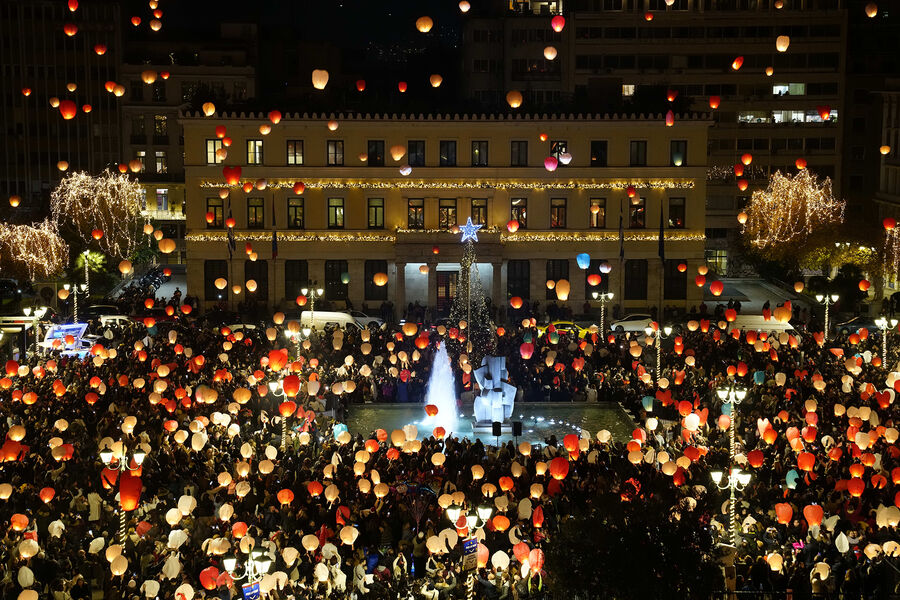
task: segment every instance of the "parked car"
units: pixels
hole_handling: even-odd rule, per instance
[[[300,316],[300,327],[307,328],[315,327],[318,331],[327,327],[336,326],[345,329],[349,328],[362,329],[362,326],[349,314],[345,312],[317,311],[303,311]]]
[[[840,323],[835,323],[831,328],[833,333],[842,334],[849,334],[858,332],[859,329],[866,328],[872,333],[877,332],[879,329],[874,318],[867,316],[857,316]]]
[[[610,327],[612,331],[617,333],[630,332],[643,332],[646,327],[650,326],[653,320],[649,314],[644,314],[640,313],[636,314],[627,315],[621,319],[611,322]]]
[[[82,309],[79,309],[79,316],[85,320],[96,320],[105,316],[122,315],[122,312],[118,306],[110,304],[102,304],[98,305],[92,305]]]
[[[365,328],[372,326],[381,327],[384,323],[383,319],[370,316],[358,310],[350,310],[349,313],[355,320],[360,327]]]
[[[571,321],[555,321],[550,324],[544,324],[537,327],[539,335],[544,335],[552,324],[556,331],[556,332],[562,335],[571,335],[581,337],[582,328]]]

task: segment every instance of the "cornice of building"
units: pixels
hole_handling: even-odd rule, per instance
[[[485,122],[490,123],[531,122],[570,122],[574,123],[593,122],[633,122],[656,123],[665,121],[666,115],[662,113],[651,114],[619,113],[489,113],[432,113],[426,114],[338,112],[307,113],[287,112],[281,114],[281,121],[293,121],[297,122],[331,120],[363,122],[379,121],[392,122]],[[269,121],[269,113],[263,112],[223,111],[207,116],[202,111],[181,111],[178,117],[187,124],[192,120],[201,121],[224,120]],[[693,113],[674,114],[675,124],[694,123],[700,125],[710,125],[714,121],[709,113]]]

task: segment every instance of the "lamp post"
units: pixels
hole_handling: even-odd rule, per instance
[[[277,398],[284,398],[285,394],[283,387],[283,380],[271,381],[268,384],[270,393]],[[287,417],[282,414],[281,417],[281,442],[280,449],[283,453],[286,449],[287,433],[288,429],[287,424]]]
[[[722,403],[731,403],[731,422],[729,428],[730,443],[729,452],[730,459],[733,463],[736,452],[735,430],[737,411],[737,406],[745,399],[747,392],[745,389],[738,387],[732,381],[727,388],[723,388],[717,389],[717,394]]]
[[[606,303],[612,300],[615,295],[611,292],[599,292],[595,291],[591,293],[595,301],[599,299],[601,311],[600,314],[600,332],[602,336],[605,332],[605,323]]]
[[[736,518],[736,491],[742,491],[749,483],[751,478],[751,474],[740,470],[739,468],[732,467],[725,481],[723,482],[724,474],[720,471],[715,471],[711,472],[711,476],[715,484],[721,489],[730,489],[729,514],[731,529],[732,544],[737,551],[738,544],[738,528]]]
[[[314,322],[315,301],[317,297],[320,298],[324,295],[324,289],[316,287],[318,283],[314,281],[307,284],[311,287],[303,288],[301,290],[301,294],[308,297],[310,302],[310,308],[311,316],[310,321],[312,325]]]
[[[815,297],[817,301],[825,306],[824,327],[824,336],[827,340],[829,337],[829,306],[836,303],[839,298],[838,294],[825,295],[821,294],[817,294]]]
[[[898,320],[893,318],[889,320],[883,316],[875,321],[882,332],[882,353],[884,365],[887,368],[888,336],[889,331],[897,327]]]
[[[119,482],[121,487],[121,476],[127,470],[139,470],[146,457],[147,454],[141,444],[138,444],[129,452],[124,441],[119,441],[110,446],[102,447],[100,453],[100,457],[103,463],[108,466],[115,460],[117,464],[116,468],[119,472]],[[126,522],[127,518],[126,511],[120,508],[120,519],[118,536],[120,544],[124,547],[126,536]],[[132,458],[137,466],[137,469],[130,469],[129,464]]]
[[[648,337],[653,337],[656,348],[656,368],[655,379],[658,383],[661,372],[661,340],[669,337],[672,331],[672,326],[666,326],[661,328],[657,327],[656,329],[650,326],[645,327],[645,332]]]
[[[236,574],[237,566],[237,557],[233,554],[224,557],[223,562],[224,567],[234,581],[239,581],[243,579],[247,579],[247,584],[252,585],[258,583],[268,571],[272,564],[272,560],[264,550],[260,548],[252,548],[249,553],[244,566],[243,574],[239,575]]]
[[[466,514],[463,507],[452,505],[445,510],[448,518],[455,528],[459,525],[460,517],[464,517],[467,528],[471,531],[478,528],[484,527],[490,519],[493,512],[493,507],[485,504],[480,506]],[[472,569],[467,569],[466,594],[467,600],[472,600],[474,597],[474,578]],[[463,565],[465,569],[465,554]]]
[[[82,255],[84,266],[85,288],[88,296],[89,294],[89,276],[88,259],[89,251],[85,249]],[[86,298],[87,301],[87,295]]]

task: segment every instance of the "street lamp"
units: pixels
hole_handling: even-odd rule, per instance
[[[279,381],[269,381],[268,386],[271,394],[277,398],[284,398],[285,394],[283,386],[283,380]],[[283,414],[281,414],[281,422],[282,426],[281,431],[281,444],[280,448],[283,453],[286,449],[287,436],[288,428],[287,417]]]
[[[605,321],[606,303],[611,301],[615,295],[611,292],[601,292],[593,291],[592,296],[595,301],[599,299],[601,311],[600,314],[600,333],[602,336],[605,332]]]
[[[730,459],[733,463],[736,452],[735,430],[737,411],[737,406],[746,398],[747,390],[736,386],[732,381],[727,388],[720,388],[716,390],[718,396],[722,403],[731,403],[731,422],[729,427],[730,441],[730,449],[729,451]]]
[[[138,444],[131,450],[129,458],[129,452],[124,441],[120,441],[113,444],[102,447],[99,454],[102,462],[108,467],[115,460],[117,464],[116,468],[120,474],[119,481],[121,486],[121,474],[127,470],[139,470],[147,455],[147,453],[142,444]],[[126,536],[126,511],[120,508],[119,539],[119,543],[124,547]],[[138,466],[134,469],[129,467],[130,459]]]
[[[877,325],[882,331],[882,353],[884,365],[883,366],[887,367],[888,339],[888,335],[889,331],[897,327],[898,320],[893,318],[889,320],[883,316],[875,321]]]
[[[648,337],[653,337],[656,348],[656,380],[658,383],[661,373],[661,340],[669,337],[672,331],[672,327],[670,326],[655,329],[650,326],[645,327],[645,332]]]
[[[239,575],[236,574],[237,564],[237,558],[234,554],[223,557],[223,565],[225,569],[231,576],[233,580],[238,581],[246,578],[249,585],[259,582],[268,571],[271,566],[272,561],[266,551],[260,548],[252,548],[246,561],[243,574]]]
[[[730,489],[729,514],[731,529],[732,544],[737,551],[738,543],[738,528],[736,518],[736,491],[742,491],[749,483],[751,478],[751,474],[740,470],[739,468],[732,467],[728,475],[726,480],[723,481],[724,475],[722,471],[715,471],[711,472],[711,477],[716,486],[723,490]]]
[[[815,297],[817,301],[825,306],[824,329],[824,336],[827,340],[829,336],[829,306],[836,303],[839,298],[838,294],[824,295],[818,293]]]
[[[308,297],[310,302],[310,309],[311,315],[310,322],[314,324],[314,317],[315,301],[317,297],[321,298],[325,292],[322,288],[314,287],[318,283],[314,281],[309,283],[310,287],[304,288],[301,289],[301,294]]]
[[[486,526],[493,512],[493,507],[486,504],[480,506],[469,512],[464,512],[464,507],[453,505],[449,506],[446,510],[446,514],[455,528],[459,526],[460,517],[464,517],[467,528],[471,531]],[[473,570],[469,569],[467,572],[466,587],[468,600],[474,599],[474,581]],[[463,566],[465,569],[465,553],[463,556]]]

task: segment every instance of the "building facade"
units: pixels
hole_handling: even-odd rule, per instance
[[[467,95],[496,106],[510,89],[523,92],[522,110],[542,110],[542,106],[591,106],[595,110],[640,111],[643,103],[664,104],[674,91],[672,106],[691,111],[711,111],[715,121],[708,138],[707,247],[710,266],[728,272],[728,250],[738,235],[737,215],[754,189],[764,186],[769,175],[777,170],[796,171],[795,161],[802,158],[816,175],[833,178],[835,191],[842,190],[842,130],[845,96],[847,13],[843,0],[599,0],[547,1],[541,0],[497,0],[467,19],[463,47]],[[740,191],[732,168],[749,152],[754,161],[743,171],[750,187]],[[555,33],[549,20],[555,15],[565,16],[564,30]],[[791,39],[787,52],[776,51],[776,37],[786,35]]]
[[[188,290],[208,306],[224,301],[234,307],[248,296],[247,281],[255,281],[257,303],[291,309],[302,288],[322,288],[331,306],[375,309],[389,301],[400,311],[414,301],[446,312],[453,300],[463,246],[453,228],[470,220],[484,226],[478,233],[477,264],[483,288],[495,306],[504,306],[513,295],[542,305],[557,298],[546,281],[570,280],[569,303],[577,314],[594,291],[611,291],[625,310],[697,305],[702,297],[692,278],[704,260],[706,144],[709,122],[704,116],[682,116],[674,127],[666,127],[661,116],[490,116],[286,115],[274,126],[264,114],[228,114],[207,118],[195,113],[184,115]],[[572,161],[550,173],[543,164],[550,155]],[[231,142],[222,162],[217,125]],[[587,269],[580,269],[575,258],[585,252],[593,259]],[[665,265],[660,259],[660,217],[663,221]],[[588,274],[601,274],[601,283],[595,287],[587,283]],[[379,287],[374,280],[376,274],[387,273],[388,283]],[[229,224],[233,224],[233,250],[229,252]],[[220,277],[229,283],[223,290],[215,285]]]
[[[126,92],[121,104],[124,154],[127,160],[138,159],[143,165],[138,177],[145,194],[145,217],[152,220],[165,236],[176,241],[176,252],[159,257],[171,263],[185,263],[184,164],[184,136],[178,119],[180,111],[188,106],[208,101],[237,106],[255,97],[257,41],[256,25],[240,23],[223,23],[214,39],[208,40],[198,49],[197,40],[149,39],[129,40],[120,73]]]

